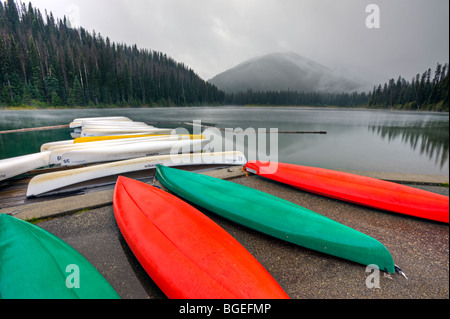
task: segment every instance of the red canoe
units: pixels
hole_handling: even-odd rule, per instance
[[[114,212],[119,227],[129,246],[145,270],[162,291],[171,299],[285,299],[289,298],[279,285],[257,260],[238,242],[223,229],[195,208],[176,197],[155,187],[127,178],[119,177],[114,192]]]
[[[389,182],[367,177],[330,170],[282,163],[277,163],[277,171],[273,173],[274,162],[270,164],[272,169],[268,170],[268,164],[256,161],[247,163],[245,167],[247,171],[306,191],[337,199],[370,207],[417,217],[442,222],[449,223],[449,197],[395,183]]]

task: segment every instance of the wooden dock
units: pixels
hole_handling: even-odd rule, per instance
[[[119,174],[109,176],[71,185],[42,195],[37,197],[27,197],[27,190],[30,180],[37,175],[65,170],[86,167],[82,165],[81,166],[49,168],[34,170],[20,176],[0,182],[0,211],[9,208],[13,211],[15,207],[47,201],[51,201],[59,199],[72,197],[114,189]],[[149,183],[154,179],[155,173],[155,168],[122,174],[119,175]],[[224,168],[229,167],[228,165],[219,164],[217,165],[198,165],[178,166],[179,169],[195,171],[199,172]]]

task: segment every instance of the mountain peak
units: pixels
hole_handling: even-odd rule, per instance
[[[274,52],[245,61],[234,67],[212,78],[209,82],[215,85],[222,90],[229,93],[251,89],[255,91],[278,91],[285,90],[309,92],[350,92],[358,89],[361,84],[336,73],[324,66],[314,61],[300,55],[294,52]]]

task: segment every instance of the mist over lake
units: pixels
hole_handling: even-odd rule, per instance
[[[17,111],[1,110],[0,131],[24,128],[67,124],[75,118],[80,117],[111,116],[126,116],[135,121],[148,122],[155,126],[163,128],[184,128],[191,132],[195,129],[189,123],[200,121],[205,125],[220,129],[263,129],[277,128],[279,132],[290,132],[305,131],[309,132],[326,131],[328,134],[278,134],[278,161],[282,162],[333,169],[394,172],[416,174],[449,175],[449,120],[448,113],[400,112],[381,110],[318,108],[262,107],[228,107],[157,108],[141,109],[106,109]],[[22,133],[0,134],[0,159],[38,152],[43,143],[71,138],[69,129],[50,130]],[[245,151],[245,145],[233,145],[236,149]],[[268,143],[266,150],[268,155],[271,147]],[[225,138],[224,130],[221,137]]]

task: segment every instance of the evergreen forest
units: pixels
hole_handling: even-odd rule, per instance
[[[148,50],[139,50],[136,46],[114,43],[98,34],[87,32],[84,28],[73,29],[67,19],[56,21],[51,12],[45,16],[31,5],[17,4],[12,0],[0,4],[0,104],[7,105],[68,106],[88,106],[109,105],[132,106],[173,105],[181,106],[190,105],[213,105],[223,102],[224,94],[214,86],[206,82],[184,65],[175,61],[164,53]]]
[[[431,69],[426,70],[422,75],[418,74],[409,82],[400,76],[397,80],[393,79],[386,83],[382,86],[374,87],[373,91],[369,96],[367,103],[368,107],[375,108],[394,108],[408,110],[416,110],[449,111],[449,67],[447,62],[445,65],[438,63],[433,75]]]
[[[397,80],[391,79],[383,85],[375,86],[371,92],[340,93],[283,91],[256,92],[251,90],[226,94],[215,86],[203,80],[191,69],[161,52],[111,42],[109,38],[81,28],[72,28],[67,18],[56,20],[51,12],[43,14],[31,5],[18,4],[13,0],[8,0],[0,4],[0,106],[67,107],[94,107],[117,106],[143,107],[160,106],[221,105],[322,106],[382,108],[409,110],[449,111],[449,65],[438,63],[434,72],[430,68],[409,81],[400,76]]]
[[[383,85],[379,85],[372,90],[374,91],[367,93],[363,92],[343,93],[311,92],[283,91],[255,92],[250,90],[242,92],[227,94],[225,98],[225,104],[242,105],[269,105],[324,106],[351,107],[381,108],[386,109],[439,111],[449,112],[449,67],[447,62],[445,65],[438,63],[434,73],[429,69],[422,74],[417,74],[410,82],[400,76],[397,80],[392,79]]]

